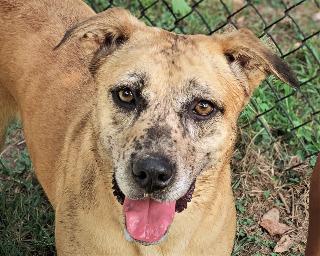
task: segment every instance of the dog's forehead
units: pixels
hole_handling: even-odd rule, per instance
[[[181,80],[200,78],[204,80],[213,80],[221,67],[225,66],[225,59],[219,48],[209,37],[201,35],[196,36],[188,35],[179,35],[162,31],[158,33],[153,33],[150,35],[141,35],[138,39],[133,41],[128,50],[123,52],[127,57],[128,68],[131,69],[143,70],[151,76],[157,81],[162,81],[167,79],[178,85]]]
[[[136,40],[136,47],[140,48],[141,54],[147,58],[151,58],[154,62],[161,64],[162,67],[166,68],[169,66],[177,71],[184,72],[188,67],[193,68],[199,68],[204,69],[208,68],[213,69],[215,64],[215,59],[221,59],[223,55],[219,46],[210,37],[202,35],[180,35],[164,31],[157,33],[153,33],[145,38],[146,37],[140,35],[140,40]],[[203,65],[206,63],[211,65]]]
[[[156,89],[168,87],[182,91],[187,92],[188,89],[202,90],[215,95],[217,97],[223,98],[227,93],[229,86],[228,81],[232,81],[232,76],[224,55],[222,53],[220,46],[213,41],[210,37],[202,35],[179,35],[171,33],[159,33],[150,40],[142,47],[139,60],[132,65],[137,66],[136,70],[140,70],[145,73],[148,80],[149,86],[145,89]]]
[[[156,93],[158,97],[170,93],[178,92],[179,95],[187,94],[192,95],[196,91],[202,91],[204,97],[208,98],[213,97],[224,102],[227,98],[232,100],[231,94],[238,94],[237,87],[232,85],[234,79],[219,45],[211,37],[202,35],[179,35],[161,30],[157,30],[150,33],[140,33],[136,35],[132,41],[116,54],[114,58],[103,67],[100,76],[104,81],[107,76],[111,86],[117,84],[141,80],[145,83],[144,92]]]

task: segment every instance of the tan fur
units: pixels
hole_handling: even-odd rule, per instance
[[[1,104],[0,115],[0,151],[3,146],[5,141],[5,137],[6,129],[9,123],[16,117],[17,111],[17,107],[15,101],[5,88],[0,86],[0,101],[2,105]]]
[[[236,136],[236,123],[240,112],[248,101],[253,90],[267,74],[272,73],[296,86],[296,81],[288,67],[247,30],[211,37],[201,35],[187,36],[177,35],[160,29],[147,27],[122,9],[112,9],[97,15],[81,1],[43,1],[1,0],[0,5],[0,99],[1,104],[0,117],[0,136],[4,134],[4,129],[16,112],[16,101],[22,120],[27,144],[37,176],[55,210],[56,218],[56,242],[58,255],[231,255],[237,220],[230,183],[230,161]],[[193,199],[186,210],[176,215],[166,240],[157,245],[147,246],[125,241],[122,208],[112,193],[112,178],[113,172],[122,191],[129,197],[138,197],[143,192],[134,186],[126,169],[133,154],[143,155],[162,151],[177,163],[177,182],[156,197],[166,200],[176,200],[185,194],[193,179],[197,178]],[[130,84],[138,75],[146,85],[142,92],[149,104],[141,113],[120,111],[113,101],[109,91],[118,84]],[[184,107],[195,97],[209,97],[223,105],[223,110],[213,118],[204,122],[196,122],[187,115]]]

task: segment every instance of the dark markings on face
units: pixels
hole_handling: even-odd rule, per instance
[[[141,145],[140,141],[136,141],[138,140],[134,141],[134,150],[137,151],[141,151],[143,148],[142,143]]]
[[[213,94],[211,90],[210,91],[210,86],[202,82],[198,81],[198,79],[197,78],[193,78],[188,81],[185,89],[185,93],[193,97],[190,98],[193,99],[202,99],[210,101],[212,101],[217,108],[223,113],[225,108],[223,103],[217,100],[211,99],[212,94]]]
[[[166,58],[170,58],[174,52],[178,53],[177,44],[178,36],[176,35],[171,35],[166,39],[169,41],[170,45],[170,47],[168,47],[161,49],[160,53],[164,55]]]
[[[163,48],[160,52],[161,53],[167,57],[169,58],[173,56],[172,55],[181,53],[181,49],[179,48],[179,44],[181,43],[185,44],[189,44],[193,45],[193,41],[191,40],[187,37],[183,35],[178,35],[169,33],[167,39],[170,44],[170,47]]]
[[[113,117],[112,120],[112,124],[113,126],[117,126],[120,125],[120,120],[117,118]]]
[[[187,124],[187,118],[185,113],[179,113],[179,118],[180,122],[179,127],[182,133],[181,132],[182,138],[186,138],[186,137],[188,133],[187,126],[186,122]]]
[[[87,125],[90,119],[92,112],[91,110],[85,114],[80,120],[75,127],[71,135],[71,142],[74,142],[79,135]]]
[[[178,129],[182,132],[182,137],[184,138],[190,133],[189,128],[193,127],[196,132],[195,134],[199,139],[204,136],[208,136],[214,133],[216,129],[216,123],[223,117],[226,108],[224,103],[220,100],[213,97],[214,93],[208,84],[202,82],[195,78],[188,80],[184,89],[184,95],[188,95],[183,104],[178,114],[180,121],[178,125]],[[209,102],[212,107],[211,112],[204,118],[197,114],[195,110],[196,105],[202,101]]]
[[[162,48],[159,52],[162,60],[164,59],[167,61],[168,69],[169,76],[173,76],[175,71],[176,72],[180,72],[182,71],[182,67],[180,66],[180,62],[178,61],[178,57],[184,55],[187,48],[189,50],[193,50],[194,44],[193,40],[183,35],[179,35],[169,34],[168,35],[166,39],[167,41],[167,45]],[[187,45],[191,46],[189,47],[183,47]]]
[[[153,126],[147,129],[146,133],[147,139],[150,139],[151,141],[155,141],[164,137],[164,138],[168,138],[171,137],[171,128],[167,126],[161,126],[155,125],[157,126]]]
[[[149,139],[146,139],[143,143],[143,147],[147,149],[150,149],[152,146],[153,141],[148,138]]]
[[[148,81],[148,79],[145,73],[133,72],[128,75],[127,79],[121,81],[110,89],[110,91],[114,105],[117,109],[122,115],[115,114],[112,119],[113,125],[118,126],[121,130],[121,123],[123,122],[122,117],[123,119],[123,114],[128,115],[134,115],[133,123],[140,117],[142,112],[147,108],[148,104],[147,100],[142,94],[144,88],[146,88]],[[119,98],[119,92],[124,89],[130,89],[134,96],[134,103],[129,106],[124,105]]]
[[[177,87],[169,81],[176,82],[180,77],[169,78],[167,73],[163,74],[159,84],[150,84],[148,90],[143,90],[148,84],[148,78],[155,74],[143,73],[136,69],[134,73],[129,74],[129,79],[124,77],[111,87],[116,89],[127,87],[133,90],[137,96],[141,96],[145,104],[141,104],[140,98],[137,99],[137,104],[133,109],[123,110],[116,102],[112,106],[113,129],[104,136],[109,136],[108,141],[114,142],[111,149],[115,167],[114,171],[118,176],[121,187],[126,188],[131,187],[132,191],[126,193],[139,193],[138,189],[132,192],[135,188],[127,173],[131,170],[133,161],[142,157],[155,154],[166,155],[171,161],[176,163],[179,172],[184,174],[176,177],[187,177],[194,178],[211,163],[215,163],[226,156],[219,156],[219,150],[222,151],[219,138],[216,147],[214,139],[219,137],[219,119],[214,118],[198,121],[189,114],[194,108],[193,103],[200,99],[209,100],[221,108],[223,101],[219,102],[219,98],[215,98],[215,92],[219,87],[218,81],[204,81],[202,77],[194,73],[195,78],[186,76],[184,81],[178,81]],[[185,59],[182,55],[189,47],[183,47],[193,40],[178,36],[168,36],[156,49],[157,53],[154,57],[160,59],[161,70],[172,69],[173,73],[177,71],[176,66],[186,67],[190,58],[190,65],[197,64],[192,58],[195,52],[187,53]],[[208,145],[207,150],[201,141],[208,141],[212,135],[212,145]],[[161,86],[169,87],[161,94],[157,93]],[[171,94],[167,98],[165,94]],[[154,79],[149,79],[151,83]],[[202,140],[202,136],[207,139]],[[169,83],[164,85],[160,83]]]
[[[134,152],[130,154],[130,159],[135,159],[137,157],[137,153],[135,152]]]

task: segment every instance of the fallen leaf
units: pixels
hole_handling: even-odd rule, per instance
[[[315,13],[313,16],[312,14],[312,19],[315,21],[320,21],[320,12]]]
[[[290,236],[286,235],[284,235],[277,243],[274,249],[274,252],[277,253],[287,252],[290,248],[292,246],[293,242]]]
[[[291,228],[285,224],[279,222],[280,217],[280,213],[278,209],[277,208],[273,208],[270,210],[265,214],[263,216],[260,222],[260,226],[264,228],[271,236],[280,235],[282,235],[290,230],[291,230]]]
[[[291,158],[289,164],[290,166],[294,166],[300,164],[302,161],[300,157],[298,156],[294,156],[292,157]],[[299,47],[301,44],[301,42],[296,42],[294,45],[295,48]]]

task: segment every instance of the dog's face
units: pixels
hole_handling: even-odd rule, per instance
[[[131,199],[141,199],[147,195],[152,198],[161,201],[168,201],[177,200],[186,194],[194,180],[202,171],[226,161],[229,156],[235,138],[237,117],[247,97],[243,88],[236,83],[232,76],[226,59],[223,54],[216,53],[211,56],[207,54],[205,40],[200,37],[192,37],[178,36],[167,32],[150,30],[149,35],[143,32],[116,53],[102,62],[97,73],[97,79],[100,88],[98,104],[98,118],[101,132],[100,136],[106,149],[112,153],[113,162],[116,181],[122,192]],[[148,168],[158,169],[159,180],[146,177],[153,174],[148,173]]]
[[[167,32],[150,29],[149,35],[145,32],[139,33],[125,44],[118,51],[101,62],[96,72],[96,78],[99,86],[98,115],[100,138],[107,152],[111,152],[116,183],[125,197],[138,201],[147,198],[161,202],[165,201],[176,202],[176,211],[180,211],[187,206],[184,198],[188,191],[193,189],[194,181],[201,172],[211,168],[219,170],[218,166],[228,161],[236,135],[236,122],[238,114],[244,104],[246,97],[244,89],[236,83],[231,74],[229,65],[224,55],[218,52],[208,55],[207,49],[209,42],[200,36],[190,37],[175,35]],[[129,230],[130,235],[136,239],[145,242],[156,242],[162,235],[155,235],[153,239],[144,238]]]
[[[175,211],[182,211],[186,206],[186,201],[190,199],[196,178],[203,172],[209,169],[217,171],[228,162],[231,156],[236,135],[236,123],[240,112],[248,101],[253,90],[268,73],[274,73],[283,80],[295,84],[296,81],[287,66],[248,31],[242,31],[214,37],[200,35],[190,36],[178,35],[154,28],[148,28],[121,10],[109,11],[108,21],[112,20],[113,15],[121,18],[107,28],[86,32],[83,38],[88,39],[91,46],[97,44],[90,65],[90,69],[99,87],[96,116],[100,139],[106,154],[111,154],[115,176],[114,185],[118,197],[125,209],[127,230],[132,238],[147,244],[161,240],[171,223]],[[149,226],[143,224],[146,220],[150,223],[150,217],[146,216],[147,211],[158,216]]]

